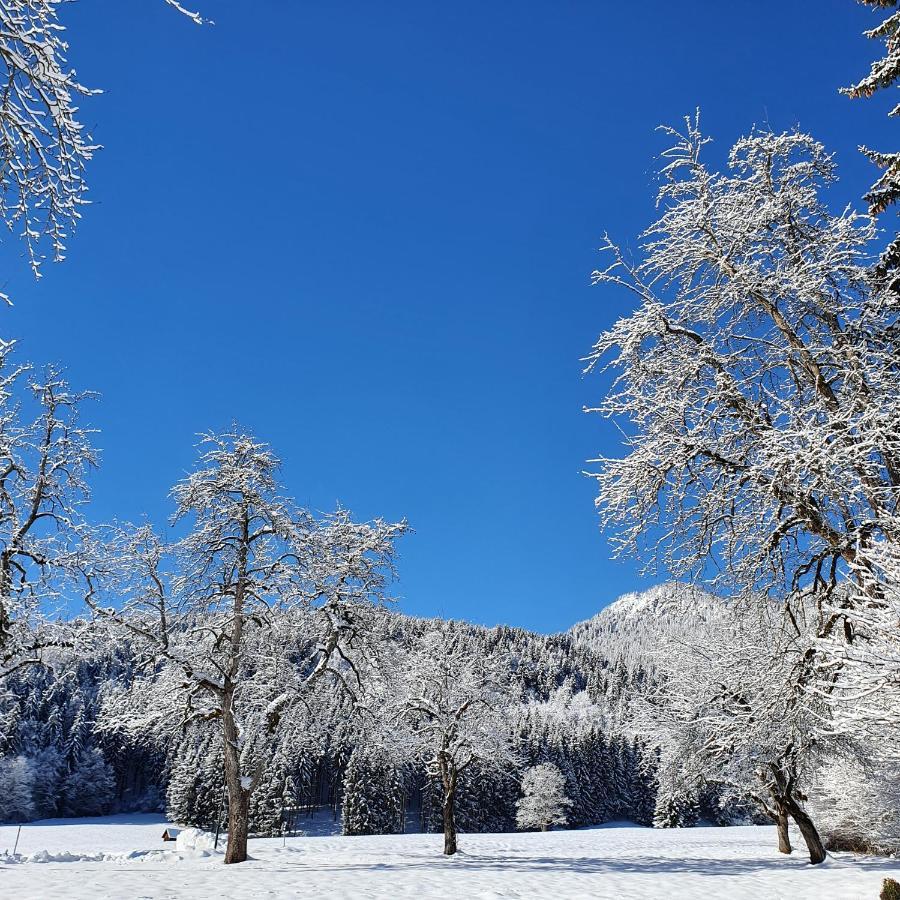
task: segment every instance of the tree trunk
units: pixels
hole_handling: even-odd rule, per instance
[[[457,837],[454,812],[454,798],[450,794],[445,800],[443,807],[444,849],[444,855],[454,855],[457,851]]]
[[[792,848],[789,835],[788,826],[788,815],[782,806],[778,807],[776,822],[778,839],[778,846],[779,852],[786,854],[792,853]]]
[[[796,822],[806,843],[812,864],[821,864],[827,856],[824,846],[811,818],[801,805],[795,786],[796,780],[794,770],[785,767],[772,765],[771,769],[774,779],[774,784],[770,789],[778,813],[786,812]],[[781,826],[779,821],[779,840]]]
[[[238,799],[231,799],[229,803],[228,830],[228,837],[224,864],[238,863],[246,861],[248,854],[247,850],[249,823],[249,797],[246,791],[239,791]]]
[[[454,855],[457,851],[457,836],[454,810],[457,779],[457,772],[454,761],[450,758],[445,745],[443,745],[437,756],[439,772],[443,791],[442,804],[444,839],[444,855]]]
[[[244,506],[241,522],[241,540],[238,552],[238,569],[234,587],[233,618],[230,637],[229,658],[222,693],[222,715],[224,746],[224,766],[229,798],[229,825],[225,864],[246,862],[249,825],[249,807],[250,791],[242,775],[240,744],[240,735],[234,713],[235,684],[240,668],[244,619],[243,604],[246,586],[249,548],[249,510]]]
[[[788,798],[784,803],[799,828],[808,848],[811,864],[821,864],[826,858],[826,852],[816,828],[810,816],[793,798]]]
[[[228,864],[244,862],[247,858],[247,849],[249,826],[249,791],[245,789],[242,782],[238,731],[233,712],[233,686],[230,679],[226,679],[222,707],[222,715],[224,746],[224,764],[229,803],[228,818],[228,839],[224,862]]]

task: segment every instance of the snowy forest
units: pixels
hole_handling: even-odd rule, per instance
[[[572,828],[622,819],[657,828],[691,827],[701,821],[722,826],[780,820],[779,802],[821,833],[825,847],[894,853],[900,841],[900,816],[895,812],[900,776],[887,722],[880,742],[868,742],[865,728],[843,729],[816,704],[791,697],[787,665],[780,669],[773,624],[734,615],[721,599],[676,582],[639,594],[624,596],[567,633],[545,636],[509,627],[486,628],[453,621],[416,619],[382,607],[365,610],[365,651],[355,655],[340,678],[360,678],[357,694],[337,677],[313,688],[264,743],[256,741],[242,762],[246,771],[263,762],[248,803],[248,833],[271,836],[302,829],[306,819],[326,809],[347,835],[443,831],[441,773],[433,763],[441,738],[414,734],[403,723],[427,721],[416,705],[427,699],[439,724],[476,698],[484,708],[458,718],[449,751],[460,772],[451,800],[456,829],[465,833],[515,831],[527,773],[548,764],[563,775],[561,824]],[[76,652],[60,651],[57,664],[24,667],[6,678],[3,699],[2,816],[9,821],[102,814],[123,810],[163,810],[171,820],[213,832],[227,822],[228,802],[220,730],[203,707],[189,712],[178,680],[156,665],[150,671],[139,640],[115,638]],[[313,656],[321,638],[314,614],[305,611],[288,623],[290,643],[282,646],[286,670]],[[779,780],[766,781],[762,765],[782,766],[792,793],[779,795]],[[256,702],[266,704],[297,676],[290,670]],[[46,644],[63,644],[72,638],[51,629],[42,636]],[[710,696],[721,691],[747,691],[735,711],[735,696]],[[699,657],[685,667],[683,653],[692,646]],[[175,631],[209,626],[178,624]]]
[[[170,486],[165,516],[99,516],[91,504],[104,433],[93,426],[100,397],[0,328],[0,783],[0,826],[17,826],[12,851],[0,857],[0,877],[28,861],[15,848],[27,823],[151,813],[200,842],[177,847],[251,869],[264,839],[304,839],[327,821],[341,837],[435,835],[434,856],[503,855],[554,862],[559,833],[611,834],[611,825],[678,834],[725,829],[805,865],[802,878],[881,870],[900,854],[900,247],[895,217],[900,196],[900,152],[862,147],[874,184],[848,204],[835,154],[804,129],[749,128],[729,145],[714,144],[699,110],[660,131],[665,146],[655,165],[653,218],[640,235],[606,236],[589,281],[625,309],[595,338],[585,334],[581,366],[589,421],[617,436],[583,466],[612,559],[631,566],[656,586],[618,596],[597,584],[594,615],[556,634],[411,613],[402,594],[404,548],[419,538],[416,518],[358,516],[339,503],[327,510],[296,500],[307,491],[249,403],[222,427],[198,431],[192,465]],[[88,216],[87,176],[100,149],[78,108],[99,93],[69,67],[61,0],[0,1],[0,55],[8,75],[0,95],[0,216],[21,246],[27,277],[42,278],[48,262],[64,263],[72,234]],[[840,90],[858,105],[900,84],[900,5],[894,0],[859,0],[878,21],[865,34],[877,52],[869,74]],[[266,381],[268,347],[231,347],[245,379]],[[210,30],[212,20],[174,0],[157,1],[174,24]],[[478,594],[467,571],[433,573]],[[308,427],[280,411],[274,435]],[[475,836],[501,834],[525,844],[478,844]],[[543,604],[560,599],[552,579],[542,585]],[[882,898],[900,898],[900,885],[886,877]],[[840,75],[816,73],[836,93]],[[309,443],[332,440],[310,426]]]

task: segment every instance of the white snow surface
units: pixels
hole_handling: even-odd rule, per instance
[[[160,838],[166,822],[159,816],[128,815],[94,819],[45,821],[24,826],[18,852],[27,860],[17,863],[0,855],[0,897],[85,900],[109,898],[230,898],[358,898],[390,900],[457,897],[467,900],[551,898],[555,900],[643,900],[647,897],[664,897],[668,900],[765,900],[848,900],[876,898],[884,876],[900,878],[900,861],[838,853],[819,867],[810,866],[799,849],[790,857],[777,854],[773,827],[706,828],[658,830],[627,826],[535,833],[460,836],[461,851],[454,859],[441,856],[442,836],[415,834],[369,837],[305,837],[251,840],[251,861],[226,868],[219,852],[167,850]],[[0,826],[0,854],[12,847],[16,826]]]
[[[179,851],[190,851],[203,850],[213,852],[215,845],[215,834],[196,828],[188,828],[179,831],[176,836],[175,849]]]

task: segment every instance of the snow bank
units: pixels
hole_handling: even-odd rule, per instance
[[[175,849],[180,852],[197,851],[205,851],[212,852],[214,848],[215,838],[214,834],[197,828],[187,828],[178,832],[175,843]]]
[[[102,861],[113,857],[109,854],[97,853],[90,854],[72,853],[67,851],[52,853],[47,850],[42,850],[23,858],[25,862],[34,863],[56,863],[83,862],[87,861],[94,862]]]

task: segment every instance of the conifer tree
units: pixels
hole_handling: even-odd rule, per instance
[[[882,10],[891,10],[881,23],[865,32],[866,37],[884,42],[885,54],[872,63],[870,72],[857,82],[843,89],[842,93],[852,98],[868,98],[880,90],[895,86],[900,78],[900,11],[897,0],[857,0],[862,4]],[[900,200],[900,152],[884,152],[862,147],[862,151],[883,173],[865,196],[870,212],[874,215],[880,214]],[[876,273],[883,276],[895,271],[900,265],[900,236],[894,238],[883,254]],[[900,115],[900,103],[888,113],[893,117]]]
[[[377,747],[369,748],[358,747],[351,755],[345,774],[342,825],[344,835],[396,834],[402,832],[404,807],[404,786],[400,773],[388,758]]]
[[[115,787],[114,776],[101,751],[94,747],[81,750],[75,760],[75,766],[66,778],[62,787],[62,810],[65,816],[91,816],[106,814],[114,797]]]
[[[35,780],[32,793],[35,817],[39,819],[54,817],[57,813],[59,798],[62,786],[64,768],[61,755],[55,746],[47,746],[36,752],[31,758],[33,767],[38,776]]]
[[[30,762],[25,756],[17,755],[0,760],[0,821],[20,822],[29,820],[33,817],[34,809],[32,795],[34,784],[34,772]]]
[[[658,796],[653,816],[653,828],[674,828],[693,827],[697,823],[699,816],[699,809],[696,797],[686,791],[675,790],[661,792]]]

